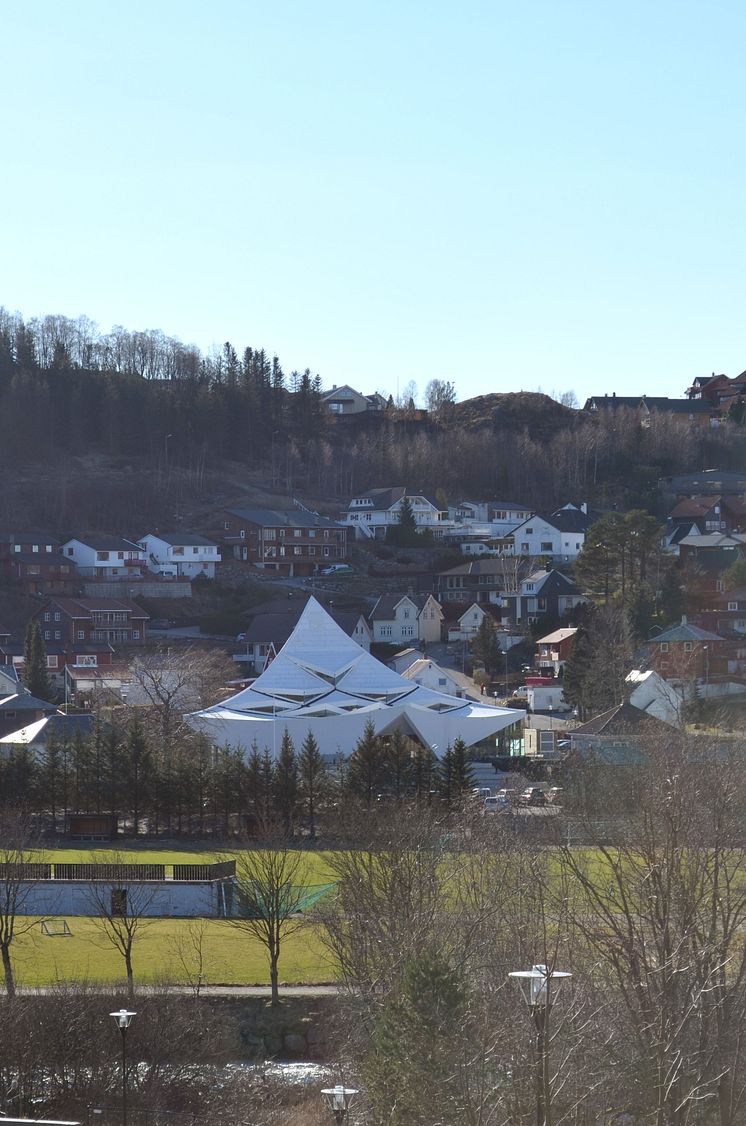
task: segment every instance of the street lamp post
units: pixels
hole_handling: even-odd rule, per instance
[[[505,699],[508,700],[508,653],[507,640],[504,654],[505,662]]]
[[[573,976],[567,972],[552,970],[542,964],[536,964],[531,970],[511,972],[508,976],[518,981],[533,1018],[536,1030],[537,1065],[536,1078],[536,1090],[537,1126],[550,1126],[550,1099],[548,1062],[549,1022],[553,1001],[563,981]]]
[[[349,1108],[351,1101],[358,1093],[357,1089],[347,1088],[341,1083],[332,1088],[322,1089],[321,1093],[326,1104],[333,1114],[336,1123],[343,1123],[347,1121]]]
[[[126,1044],[126,1036],[127,1030],[132,1019],[136,1013],[123,1008],[109,1014],[116,1022],[120,1030],[122,1039],[122,1126],[127,1126],[127,1067]]]

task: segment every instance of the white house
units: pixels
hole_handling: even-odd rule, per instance
[[[551,556],[556,561],[571,562],[576,560],[584,544],[586,534],[591,522],[584,505],[578,508],[572,505],[568,505],[548,515],[535,513],[512,531],[515,553],[530,557]]]
[[[166,576],[195,578],[199,576],[212,579],[215,575],[215,566],[221,559],[218,546],[202,536],[186,532],[179,532],[171,534],[163,533],[146,535],[139,542],[139,546],[145,552],[147,568],[152,572]]]
[[[405,679],[437,692],[462,698],[463,692],[461,687],[448,671],[442,668],[430,659],[420,657],[407,667],[401,674]]]
[[[343,523],[354,528],[357,539],[385,538],[388,527],[399,524],[402,504],[405,498],[409,501],[418,530],[429,530],[435,538],[440,538],[455,525],[448,518],[447,510],[441,509],[436,501],[421,492],[410,491],[404,486],[374,489],[352,498],[342,519]]]
[[[448,642],[470,641],[476,636],[485,618],[492,617],[482,606],[474,602],[460,615],[454,623],[449,624],[448,631]]]
[[[69,539],[61,548],[62,554],[74,563],[81,576],[110,579],[140,578],[145,568],[145,551],[140,545],[121,537],[101,535]]]
[[[439,603],[432,595],[400,594],[389,594],[380,596],[369,616],[371,625],[373,642],[397,645],[409,645],[412,641],[427,642],[436,642],[440,640],[443,612]]]

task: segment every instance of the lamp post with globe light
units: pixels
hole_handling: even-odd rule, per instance
[[[549,1126],[550,1098],[548,1065],[549,1021],[554,1000],[563,982],[572,977],[570,973],[551,969],[543,964],[535,964],[531,970],[510,972],[508,976],[518,981],[533,1018],[536,1030],[537,1064],[536,1084],[537,1114],[536,1121],[538,1126]]]
[[[127,1030],[132,1019],[137,1014],[124,1008],[116,1011],[109,1014],[116,1022],[120,1030],[122,1039],[122,1126],[127,1126],[127,1069],[126,1038]]]
[[[358,1089],[347,1088],[341,1083],[332,1088],[322,1089],[321,1093],[326,1104],[333,1114],[336,1123],[345,1123],[348,1119],[349,1106],[352,1100],[358,1093]]]

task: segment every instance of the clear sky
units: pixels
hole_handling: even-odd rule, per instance
[[[3,115],[0,187],[0,303],[29,317],[49,313],[86,314],[102,327],[156,328],[206,349],[230,340],[238,350],[249,344],[278,353],[286,371],[309,366],[328,386],[346,381],[365,392],[452,379],[459,396],[518,390],[637,393],[680,395],[695,375],[746,369],[744,80],[746,5],[740,0],[522,0],[263,1],[127,0],[17,0],[4,6],[0,50]]]

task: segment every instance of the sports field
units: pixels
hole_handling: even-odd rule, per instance
[[[170,919],[145,920],[134,944],[133,964],[136,983],[166,982],[187,985],[193,983],[197,968],[193,934],[198,927],[202,932],[200,943],[203,962],[203,979],[206,984],[269,984],[266,953],[258,938],[222,919],[190,920]],[[48,985],[58,982],[118,983],[124,979],[124,964],[121,956],[106,938],[99,923],[90,917],[66,916],[70,936],[44,934],[40,921],[36,921],[29,932],[18,935],[13,944],[12,953],[17,985],[30,987]],[[236,855],[225,851],[157,849],[112,849],[68,848],[39,851],[33,859],[54,863],[206,863]],[[336,975],[311,925],[284,939],[279,969],[281,981],[292,984],[333,982]],[[327,884],[332,879],[322,852],[308,852],[304,884]],[[55,922],[51,921],[48,929],[55,929]]]

